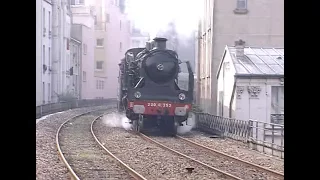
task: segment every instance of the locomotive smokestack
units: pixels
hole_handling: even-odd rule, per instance
[[[155,48],[163,50],[167,49],[166,48],[166,43],[167,39],[165,38],[161,38],[157,37],[159,38],[154,38],[153,40],[155,44]]]

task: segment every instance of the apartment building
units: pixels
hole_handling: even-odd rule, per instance
[[[37,0],[36,3],[36,105],[39,105],[51,102],[52,88],[51,90],[52,66],[51,68],[52,62],[52,2],[49,0]]]
[[[232,1],[220,0],[203,0],[203,17],[200,24],[198,42],[199,40],[198,53],[198,71],[200,91],[197,93],[200,100],[200,105],[205,112],[216,114],[217,106],[217,79],[216,77],[218,69],[225,47],[234,45],[234,42],[240,39],[244,40],[246,46],[257,47],[283,47],[284,43],[284,0],[262,0],[258,1],[254,0],[236,0]]]
[[[68,83],[71,79],[70,70],[70,59],[71,61],[70,52],[70,42],[71,20],[71,12],[70,5],[68,0],[52,0],[52,17],[51,28],[52,50],[50,50],[51,56],[52,57],[50,61],[51,65],[50,72],[52,77],[51,80],[51,87],[52,91],[50,97],[51,95],[51,102],[56,102],[59,100],[59,96],[68,92],[72,90]]]
[[[78,68],[79,71],[77,80],[79,83],[77,87],[78,89],[80,99],[91,99],[95,98],[95,92],[96,90],[94,72],[95,64],[94,59],[96,42],[95,37],[95,27],[94,23],[95,11],[94,2],[86,1],[82,1],[80,2],[75,2],[71,5],[72,15],[72,20],[71,37],[74,42],[79,42],[74,44],[78,50],[79,51],[74,51],[80,55],[76,55],[79,59],[80,64]]]
[[[125,52],[129,49],[130,41],[130,22],[125,12],[125,0],[107,0],[105,2],[106,12],[105,16],[106,20],[106,39],[105,43],[106,55],[106,63],[104,67],[106,71],[107,78],[102,87],[100,85],[102,94],[99,96],[106,98],[117,98],[118,76],[119,72],[118,65],[120,61],[124,56]]]

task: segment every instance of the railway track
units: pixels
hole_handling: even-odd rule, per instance
[[[92,125],[95,120],[100,118],[104,113],[100,110],[96,111],[93,111],[82,114],[69,119],[62,124],[59,128],[56,135],[56,142],[58,151],[60,158],[64,163],[68,169],[73,180],[74,179],[140,179],[144,178],[137,178],[140,176],[133,176],[134,172],[126,172],[127,169],[124,169],[117,165],[115,156],[109,153],[107,149],[99,147],[100,144],[96,142],[97,140],[93,135],[92,129]]]
[[[148,141],[152,142],[167,150],[196,162],[203,165],[212,170],[223,174],[233,179],[244,180],[251,180],[260,179],[275,180],[284,179],[284,175],[278,172],[273,171],[249,162],[244,161],[234,157],[218,151],[211,149],[179,136],[173,138],[163,137],[150,137],[141,133],[141,137]]]
[[[123,135],[126,140],[121,141],[111,138],[113,144],[109,146],[110,140],[102,142],[96,134],[94,130],[94,126],[103,114],[102,110],[95,110],[71,118],[64,122],[59,128],[56,135],[56,141],[59,155],[71,174],[72,179],[134,179],[138,180],[155,179],[227,179],[247,180],[260,179],[274,180],[283,179],[283,174],[265,168],[258,165],[247,162],[226,154],[209,148],[179,136],[173,138],[163,137],[150,137],[144,134],[136,134],[126,130],[127,135]],[[131,153],[128,160],[122,155],[127,153]],[[163,163],[156,160],[166,159]],[[158,150],[154,147],[159,147],[164,151]],[[171,155],[167,154],[165,151],[171,151]],[[100,128],[102,123],[95,126]],[[117,131],[124,131],[122,128]],[[110,108],[107,113],[111,113]],[[116,150],[116,146],[121,149]],[[145,140],[141,142],[141,138]],[[107,135],[108,133],[102,133]],[[179,156],[184,158],[178,158]]]
[[[92,128],[96,138],[100,141],[100,146],[109,150],[110,154],[114,154],[124,165],[128,169],[129,165],[137,173],[138,173],[146,179],[155,180],[172,179],[191,180],[195,179],[208,180],[212,180],[239,179],[230,174],[220,173],[219,170],[213,171],[202,164],[200,164],[189,159],[172,153],[168,153],[168,149],[163,149],[153,142],[143,139],[144,134],[139,134],[131,131],[127,131],[121,128],[114,128],[103,126],[101,119],[93,123]]]
[[[267,173],[269,173],[275,176],[277,176],[281,178],[284,178],[284,174],[270,169],[264,167],[247,161],[240,159],[236,157],[232,156],[220,151],[207,147],[195,142],[188,139],[180,136],[176,136],[177,138],[182,140],[194,146],[201,148],[210,152],[214,154],[217,154],[225,157],[231,160],[239,162],[252,167],[258,169]]]

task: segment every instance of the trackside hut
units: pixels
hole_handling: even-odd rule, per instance
[[[218,100],[217,115],[220,116],[244,120],[254,119],[263,122],[281,124],[283,124],[284,114],[284,48],[271,48],[249,47],[244,47],[244,43],[241,39],[240,41],[236,41],[235,46],[226,46],[222,58],[217,75],[218,83]]]

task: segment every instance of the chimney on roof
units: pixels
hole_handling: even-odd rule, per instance
[[[243,57],[244,55],[245,40],[244,42],[241,38],[239,41],[235,41],[236,55],[237,59],[239,57]]]

